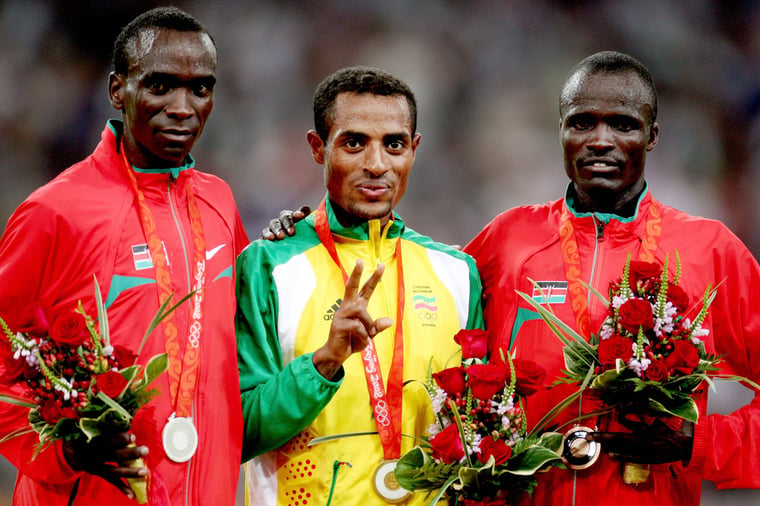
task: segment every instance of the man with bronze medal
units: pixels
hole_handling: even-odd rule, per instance
[[[707,352],[722,356],[726,370],[757,382],[760,377],[760,299],[756,287],[760,279],[760,267],[746,247],[720,222],[688,215],[655,199],[644,176],[646,156],[658,143],[660,127],[657,121],[657,93],[650,72],[637,60],[620,52],[606,51],[589,56],[573,68],[563,86],[559,102],[560,139],[569,183],[564,198],[546,204],[517,207],[499,215],[464,249],[478,261],[486,301],[485,314],[488,329],[498,334],[498,345],[510,347],[518,356],[538,361],[552,376],[559,377],[565,367],[561,343],[542,319],[516,292],[533,293],[533,282],[555,290],[556,298],[542,302],[560,319],[586,338],[599,331],[608,310],[592,292],[592,288],[606,296],[609,283],[619,278],[627,259],[663,266],[666,253],[678,252],[683,287],[696,307],[705,287],[719,285],[704,327],[709,330],[704,342]],[[619,504],[699,505],[702,479],[714,481],[719,488],[760,488],[757,445],[747,443],[760,437],[760,394],[756,393],[753,401],[730,414],[706,414],[707,386],[703,384],[694,394],[699,412],[698,423],[684,422],[677,428],[641,424],[629,432],[613,425],[608,417],[597,417],[602,402],[589,391],[551,421],[557,425],[568,422],[564,444],[565,460],[570,470],[553,469],[540,477],[529,503],[546,505]],[[528,422],[531,426],[578,388],[576,384],[558,384],[529,398]],[[650,466],[645,482],[626,481],[627,464]]]
[[[246,464],[249,504],[276,505],[305,500],[310,504],[353,505],[424,504],[424,499],[401,489],[393,476],[394,462],[415,443],[409,436],[423,436],[432,420],[428,396],[414,380],[425,381],[429,365],[435,372],[460,361],[459,349],[452,337],[459,329],[482,327],[479,278],[472,259],[453,248],[434,242],[408,228],[393,210],[404,193],[421,134],[416,132],[416,102],[406,84],[379,69],[352,67],[333,73],[318,86],[314,98],[315,130],[307,132],[307,140],[315,162],[324,166],[327,194],[316,212],[296,225],[297,234],[279,242],[255,241],[238,259],[238,307],[236,323],[245,430],[243,460],[257,457]],[[309,444],[316,437],[323,438],[318,444]]]

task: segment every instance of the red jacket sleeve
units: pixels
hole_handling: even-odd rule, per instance
[[[34,301],[51,297],[40,292],[51,267],[51,253],[55,244],[55,222],[43,206],[29,201],[22,204],[10,219],[0,242],[0,315],[9,320]],[[35,432],[10,439],[0,445],[0,453],[10,461],[19,471],[35,480],[55,484],[72,483],[78,475],[67,464],[61,452],[61,443],[55,444],[32,459],[39,438]],[[0,438],[20,429],[28,428],[28,409],[0,402]],[[18,396],[20,389],[2,386],[0,392]],[[0,363],[0,374],[4,368]]]
[[[725,277],[710,308],[716,351],[724,360],[724,372],[744,376],[760,384],[760,267],[746,247],[726,229],[727,239],[724,244],[715,247],[712,262],[717,263],[715,271]],[[760,474],[757,467],[760,460],[760,393],[756,391],[753,401],[728,415],[714,414],[702,417],[696,427],[693,454],[691,465],[703,467],[703,477],[714,482],[718,489],[733,488],[760,488]]]

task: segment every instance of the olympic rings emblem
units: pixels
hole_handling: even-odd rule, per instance
[[[188,337],[190,343],[193,348],[198,348],[200,339],[201,326],[200,322],[196,321],[190,326],[189,339]]]
[[[376,421],[379,424],[385,427],[389,426],[390,424],[389,414],[386,401],[382,399],[377,401],[374,409]]]

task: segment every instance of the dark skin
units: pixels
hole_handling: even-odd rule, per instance
[[[624,216],[632,216],[636,203],[645,185],[644,173],[646,154],[656,147],[660,127],[653,119],[652,95],[640,78],[632,72],[617,74],[587,74],[582,71],[569,78],[563,89],[561,98],[560,141],[563,149],[566,173],[572,182],[578,211],[612,213]],[[656,464],[690,460],[693,444],[693,424],[685,422],[677,433],[665,427],[646,427],[634,432],[594,432],[587,439],[601,443],[602,450],[614,457],[633,463]],[[271,240],[283,238],[291,233],[294,214],[284,222],[282,213],[279,220],[272,220],[270,227],[277,227],[263,237]]]
[[[624,216],[633,216],[638,198],[645,186],[644,168],[647,153],[656,147],[660,127],[653,119],[652,93],[637,74],[629,71],[615,74],[602,73],[588,74],[582,69],[566,82],[561,95],[560,140],[563,149],[566,173],[572,182],[578,211],[612,213]],[[630,432],[594,432],[587,439],[601,443],[602,450],[617,458],[633,463],[654,464],[690,460],[693,444],[693,424],[685,422],[677,433],[664,426],[646,427]]]
[[[213,43],[207,34],[150,28],[142,30],[137,36],[132,51],[127,75],[112,73],[109,77],[109,99],[114,108],[122,112],[125,151],[128,161],[134,166],[144,168],[176,167],[182,164],[200,135],[213,106],[217,54]],[[65,459],[73,470],[86,472],[100,477],[116,487],[129,498],[136,497],[125,480],[148,476],[147,467],[129,467],[135,460],[149,455],[148,446],[137,445],[134,434],[124,432],[99,436],[88,442],[65,442],[62,449]]]

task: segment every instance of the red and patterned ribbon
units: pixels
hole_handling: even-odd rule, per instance
[[[567,206],[563,206],[559,229],[561,252],[565,268],[565,272],[568,283],[568,291],[575,316],[577,329],[581,336],[587,339],[591,335],[590,322],[588,311],[588,291],[581,277],[582,272],[579,251],[574,229]],[[642,241],[639,253],[639,260],[653,263],[662,231],[662,222],[660,205],[652,199],[645,225],[645,235]]]
[[[205,237],[199,209],[191,184],[186,185],[189,217],[193,244],[193,289],[191,321],[187,343],[181,358],[177,327],[173,312],[162,322],[165,348],[168,356],[169,365],[167,373],[169,378],[170,394],[176,415],[180,417],[190,417],[193,397],[197,382],[200,359],[200,343],[202,327],[205,286]],[[121,157],[126,172],[130,180],[133,192],[138,203],[138,211],[143,231],[147,242],[155,272],[158,291],[159,304],[163,304],[173,293],[173,285],[161,239],[158,234],[155,221],[142,192],[138,186],[136,177],[126,157],[124,147],[122,142]]]
[[[400,235],[395,244],[395,258],[397,270],[398,296],[396,318],[396,330],[394,338],[394,349],[391,366],[388,376],[388,385],[385,389],[378,357],[374,344],[371,339],[362,353],[362,358],[369,396],[382,446],[385,459],[396,459],[400,457],[401,445],[402,398],[403,376],[403,320],[405,297],[401,251],[401,240]],[[348,279],[348,275],[341,263],[328,222],[325,199],[315,213],[315,228],[320,239],[333,261],[340,269],[345,283]]]

